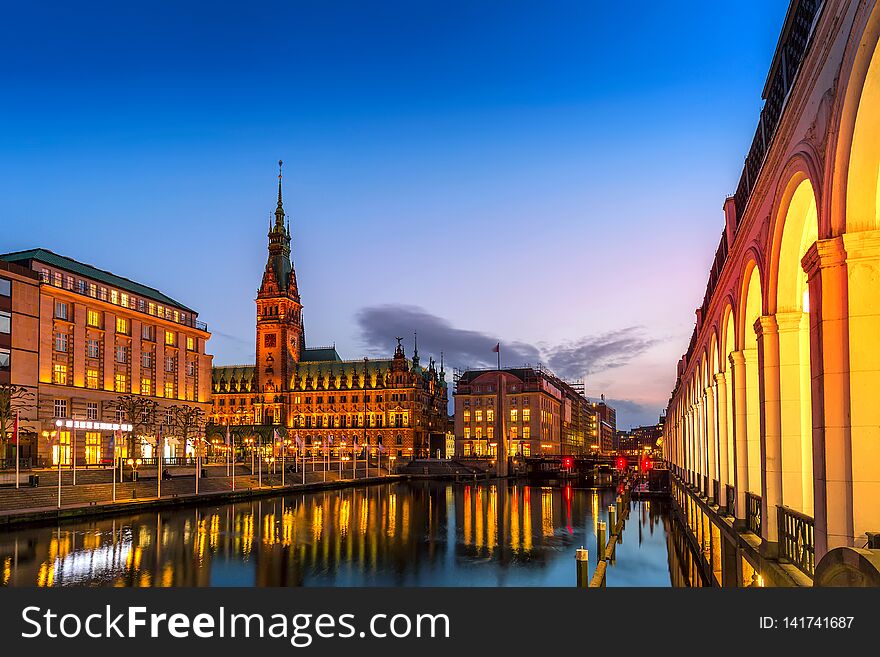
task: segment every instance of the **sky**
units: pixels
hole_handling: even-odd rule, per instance
[[[410,352],[415,331],[423,360],[443,354],[447,371],[496,364],[492,347],[500,341],[503,366],[543,363],[565,379],[583,379],[589,397],[604,395],[617,407],[619,429],[657,421],[674,383],[676,364],[688,342],[723,225],[723,199],[735,189],[762,105],[761,92],[786,11],[785,0],[743,0],[737,3],[400,1],[175,2],[19,3],[4,5],[0,37],[0,252],[41,246],[152,286],[198,311],[213,334],[208,346],[217,365],[254,362],[255,295],[265,265],[268,221],[276,203],[277,160],[284,160],[284,203],[290,222],[308,346],[335,345],[344,359],[391,354],[399,334]]]

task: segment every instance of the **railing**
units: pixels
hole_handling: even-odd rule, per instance
[[[727,484],[726,487],[727,514],[732,517],[736,517],[736,494],[734,486]]]
[[[0,470],[15,470],[16,465],[15,458],[9,458],[5,459],[0,459]],[[31,469],[31,459],[23,457],[19,459],[19,470],[27,470]]]
[[[706,496],[708,492],[709,488],[709,480],[708,475],[703,475],[702,480],[702,487],[700,491],[700,496]]]
[[[786,559],[809,577],[813,577],[815,564],[814,529],[814,522],[813,518],[784,506],[778,506],[778,530],[779,552],[780,559]]]
[[[720,506],[720,482],[713,479],[712,484],[712,500],[715,504]]]
[[[761,508],[762,500],[760,496],[746,491],[746,520],[748,530],[758,536],[761,536],[762,523]]]

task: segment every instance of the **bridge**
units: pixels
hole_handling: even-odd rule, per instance
[[[880,341],[880,49],[880,7],[877,0],[792,0],[762,94],[765,101],[735,194],[724,202],[724,224],[690,343],[678,364],[677,379],[667,410],[663,449],[676,475],[674,495],[679,513],[704,559],[703,567],[713,583],[726,586],[783,586],[880,581],[880,503]]]

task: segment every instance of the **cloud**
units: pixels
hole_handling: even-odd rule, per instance
[[[616,410],[617,424],[617,429],[624,430],[639,426],[655,425],[663,409],[657,405],[646,404],[627,399],[616,399],[613,398],[605,400]]]
[[[562,377],[577,378],[625,365],[657,343],[656,339],[643,336],[643,328],[634,326],[616,330],[596,336],[585,337],[561,345],[545,347],[547,365]]]
[[[658,341],[652,338],[644,337],[642,327],[629,327],[557,345],[542,344],[537,346],[521,342],[508,342],[496,335],[455,327],[447,320],[432,314],[418,306],[388,304],[362,308],[356,315],[361,340],[369,354],[375,356],[386,355],[392,350],[395,336],[404,337],[411,353],[413,332],[417,332],[421,355],[432,354],[437,358],[442,350],[446,363],[458,368],[490,367],[496,364],[496,357],[492,350],[496,343],[501,342],[503,365],[508,366],[546,364],[561,377],[573,379],[624,365],[640,355]]]

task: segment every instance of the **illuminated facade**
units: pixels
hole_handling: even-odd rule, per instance
[[[160,416],[172,406],[185,405],[209,410],[211,356],[204,351],[210,335],[205,324],[198,320],[196,312],[154,289],[42,248],[0,255],[0,260],[34,271],[40,281],[38,323],[31,321],[37,361],[27,369],[37,389],[33,426],[37,432],[37,456],[48,461],[70,464],[74,453],[77,464],[94,465],[112,461],[109,446],[113,432],[100,424],[126,423],[117,407],[121,395],[143,396],[157,401]],[[93,428],[59,429],[55,442],[41,439],[42,432],[55,432],[57,419],[94,423]],[[167,456],[183,455],[186,446],[169,435]]]
[[[374,454],[381,442],[387,454],[400,458],[427,457],[433,445],[444,448],[447,419],[447,389],[443,367],[430,358],[427,367],[422,367],[416,345],[412,358],[406,358],[400,339],[392,359],[342,360],[334,347],[306,347],[302,315],[302,305],[291,258],[291,236],[283,206],[280,174],[274,223],[268,232],[268,259],[256,300],[256,365],[214,367],[212,421],[216,425],[275,427],[285,430],[285,439],[294,441],[298,436],[311,452],[332,439],[331,450],[348,449],[356,442]]]
[[[820,575],[821,560],[836,548],[864,547],[867,533],[880,531],[880,342],[880,90],[880,6],[874,1],[798,0],[792,1],[763,94],[766,103],[736,193],[724,203],[725,224],[688,350],[678,364],[677,379],[666,414],[663,449],[683,481],[676,494],[687,511],[687,522],[712,555],[713,575],[719,583],[741,585],[752,581],[785,584]]]
[[[589,450],[597,421],[590,402],[570,385],[542,367],[495,370],[468,370],[458,378],[454,394],[455,401],[454,424],[457,456],[495,456],[498,452],[499,438],[504,436],[508,455],[533,456],[567,454],[582,454]]]

